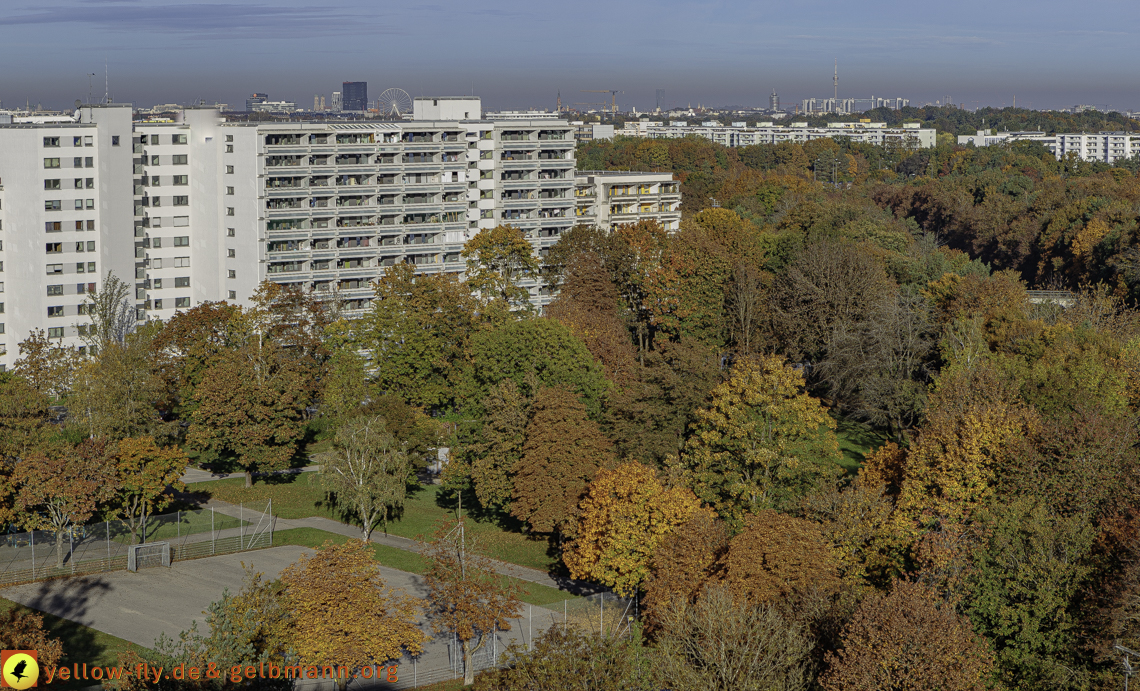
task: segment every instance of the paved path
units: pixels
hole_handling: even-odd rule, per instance
[[[244,478],[244,472],[238,473],[215,473],[212,471],[189,467],[182,476],[181,481],[186,484],[217,480],[236,478]],[[299,469],[292,469],[279,471],[257,472],[253,476],[259,476],[279,474],[296,474],[304,472],[315,472],[319,471],[319,465],[309,465]]]

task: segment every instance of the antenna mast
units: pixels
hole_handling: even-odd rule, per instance
[[[835,63],[833,81],[834,93],[833,98],[836,102],[836,108],[838,108],[838,103],[837,105],[838,97],[837,95],[838,91],[838,85],[837,62],[836,58]]]
[[[104,105],[110,103],[109,88],[109,68],[107,60],[105,58],[105,95],[103,101]]]

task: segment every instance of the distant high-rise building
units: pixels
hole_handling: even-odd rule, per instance
[[[335,112],[341,112],[343,109],[343,103],[342,96],[341,92],[336,92],[334,91],[331,96],[331,110]]]
[[[326,101],[324,95],[321,95],[320,98],[319,107],[322,112],[326,109]]]
[[[314,112],[320,110],[320,95],[314,95],[313,110]]]
[[[266,102],[268,98],[267,94],[254,92],[246,101],[246,111],[251,112],[255,110],[254,105]]]
[[[769,101],[769,110],[774,111],[780,111],[780,103],[778,95],[774,89],[770,96]]]
[[[348,111],[363,111],[367,109],[368,100],[367,97],[367,82],[343,82],[342,86],[343,96],[343,110]]]

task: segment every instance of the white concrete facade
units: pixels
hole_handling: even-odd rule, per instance
[[[1108,131],[1096,133],[1060,133],[1049,135],[1041,131],[994,132],[993,130],[980,130],[974,135],[958,135],[958,145],[988,146],[1019,141],[1030,141],[1042,143],[1059,161],[1069,154],[1074,154],[1083,161],[1098,161],[1111,164],[1131,157],[1140,151],[1140,134],[1118,131]]]
[[[736,147],[787,142],[802,143],[816,139],[844,137],[853,141],[877,145],[894,145],[912,149],[932,148],[936,145],[937,131],[931,128],[922,128],[917,124],[905,124],[901,127],[889,127],[882,123],[831,123],[826,127],[809,127],[804,123],[793,123],[788,126],[775,126],[770,123],[763,123],[757,127],[719,126],[690,126],[678,124],[644,123],[626,123],[625,127],[616,134],[662,139],[700,136],[727,147]]]

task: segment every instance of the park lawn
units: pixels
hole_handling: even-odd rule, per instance
[[[235,504],[262,506],[272,497],[274,515],[288,520],[314,516],[355,523],[329,502],[317,473],[303,473],[297,475],[260,478],[248,489],[244,487],[244,480],[239,478],[195,483],[189,486],[191,492],[210,494],[212,498]],[[556,568],[559,560],[550,554],[549,542],[532,538],[520,532],[504,529],[494,521],[471,516],[464,511],[468,518],[468,531],[488,556],[510,563],[546,571]],[[387,529],[390,534],[413,539],[431,539],[439,522],[446,517],[455,517],[455,511],[439,505],[437,499],[442,488],[436,485],[428,485],[410,493],[405,502],[403,513],[399,518],[389,520]],[[382,523],[376,530],[384,531]]]
[[[273,546],[296,545],[316,548],[331,540],[334,544],[341,544],[353,538],[312,528],[297,528],[277,531],[273,534]],[[377,560],[382,566],[416,574],[423,574],[428,568],[427,560],[417,553],[378,544],[371,544]],[[526,603],[536,605],[546,605],[577,598],[555,588],[503,576],[504,580],[517,582],[522,587],[519,599]]]
[[[40,614],[49,635],[61,641],[64,655],[63,662],[67,664],[76,663],[104,667],[117,665],[119,653],[130,651],[141,652],[143,648],[133,643],[49,613],[42,612],[8,600],[0,598],[0,613],[6,613],[14,607]],[[52,682],[51,687],[69,690],[84,688],[93,685],[92,680],[72,679],[65,682],[57,680]],[[46,677],[41,677],[42,684]]]
[[[836,433],[838,444],[843,457],[839,464],[848,475],[855,475],[861,466],[867,453],[885,444],[887,440],[886,435],[868,424],[854,420],[840,417],[836,419],[837,424]]]

